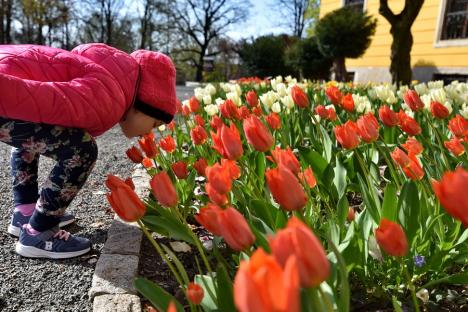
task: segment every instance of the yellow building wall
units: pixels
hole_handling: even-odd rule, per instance
[[[412,66],[460,67],[468,66],[468,44],[464,46],[444,47],[435,47],[436,40],[439,14],[441,14],[441,6],[442,0],[426,0],[412,27],[413,41],[414,41],[411,54],[411,60]],[[346,59],[346,66],[353,67],[386,67],[390,65],[390,49],[392,41],[392,37],[390,33],[390,25],[386,19],[378,13],[379,5],[379,0],[367,0],[365,4],[365,8],[367,12],[377,18],[378,22],[376,32],[368,49],[362,57],[357,59]],[[320,17],[336,9],[340,8],[343,4],[343,0],[321,0]],[[395,14],[400,13],[404,6],[404,0],[389,0],[389,6]]]

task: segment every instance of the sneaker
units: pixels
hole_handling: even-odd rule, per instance
[[[91,247],[91,243],[88,239],[75,236],[73,236],[68,232],[61,230],[57,227],[40,233],[36,235],[30,235],[24,226],[20,232],[19,240],[16,245],[16,252],[23,257],[34,258],[39,258],[62,259],[76,257],[84,254],[90,251]]]
[[[21,228],[24,224],[28,224],[31,217],[32,216],[24,216],[21,212],[17,211],[15,212],[14,212],[10,223],[8,227],[8,233],[14,236],[19,237]],[[60,222],[58,225],[59,227],[63,227],[72,223],[75,221],[75,217],[71,214],[65,213],[64,215],[60,217]]]

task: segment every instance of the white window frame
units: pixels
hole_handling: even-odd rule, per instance
[[[367,4],[368,0],[364,0],[363,7],[363,11],[364,13],[367,9]],[[345,0],[341,0],[341,6],[344,7],[345,7]]]
[[[440,39],[442,35],[444,21],[446,9],[447,7],[447,0],[441,0],[440,3],[439,14],[437,20],[437,27],[435,32],[434,45],[435,48],[451,47],[462,46],[468,46],[468,38],[466,39],[446,39],[444,40]]]

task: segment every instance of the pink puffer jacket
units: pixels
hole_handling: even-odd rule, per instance
[[[0,45],[0,116],[27,121],[86,129],[92,136],[97,136],[109,129],[119,121],[132,103],[136,92],[139,66],[137,62],[127,54],[123,52],[103,44],[88,44],[76,47],[72,52],[49,47],[30,45]]]

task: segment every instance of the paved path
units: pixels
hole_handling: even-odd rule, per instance
[[[88,292],[91,286],[91,280],[100,252],[107,237],[107,231],[114,215],[109,210],[109,206],[105,197],[106,188],[103,183],[107,174],[110,173],[126,177],[130,175],[133,166],[126,158],[124,151],[132,144],[121,133],[119,128],[115,127],[97,139],[99,150],[99,155],[95,168],[84,187],[72,203],[68,211],[75,214],[78,220],[76,224],[67,228],[70,232],[89,238],[93,243],[93,249],[91,253],[74,259],[60,260],[26,259],[15,254],[14,249],[16,239],[7,234],[6,230],[10,219],[10,210],[12,206],[12,195],[10,186],[9,165],[10,146],[0,142],[0,311],[44,311],[48,312],[59,311],[92,311],[92,303],[88,299]],[[39,182],[41,185],[54,163],[49,159],[41,157]],[[193,93],[193,88],[185,87],[177,87],[178,95],[181,100],[187,99]]]

